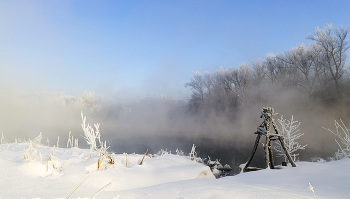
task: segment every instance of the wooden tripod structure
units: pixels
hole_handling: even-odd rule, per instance
[[[278,128],[273,118],[274,113],[274,109],[270,107],[267,107],[262,109],[260,118],[263,118],[264,121],[262,122],[260,126],[257,127],[257,131],[254,133],[258,135],[257,136],[254,147],[252,151],[252,153],[250,157],[246,163],[243,169],[243,173],[244,172],[255,170],[259,170],[257,169],[253,169],[248,167],[253,158],[253,157],[256,152],[261,136],[264,135],[266,136],[266,142],[267,143],[263,144],[265,153],[266,168],[275,169],[274,165],[273,156],[271,145],[271,141],[279,140],[284,151],[289,161],[293,167],[296,167],[296,164],[295,164],[286,147],[284,142],[284,138]],[[272,127],[275,132],[275,133],[270,132]]]

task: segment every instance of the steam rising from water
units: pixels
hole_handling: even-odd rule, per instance
[[[300,160],[310,160],[309,157],[317,155],[323,157],[331,156],[337,148],[333,135],[321,128],[321,126],[334,129],[334,120],[342,117],[344,121],[347,121],[346,113],[341,105],[333,107],[326,107],[295,91],[288,91],[279,93],[272,97],[270,103],[262,103],[242,108],[228,117],[227,114],[209,113],[202,115],[188,114],[186,102],[177,100],[164,96],[124,102],[115,100],[108,100],[91,92],[86,92],[76,96],[69,96],[61,92],[57,93],[38,92],[34,93],[15,92],[8,90],[0,96],[0,128],[6,139],[12,142],[19,137],[33,138],[42,132],[44,141],[49,137],[50,143],[55,143],[60,135],[60,145],[64,146],[68,137],[68,132],[72,130],[72,135],[79,140],[80,146],[84,146],[82,135],[80,111],[87,115],[87,122],[91,124],[101,123],[101,139],[109,141],[113,150],[118,153],[125,151],[143,153],[148,149],[151,153],[155,153],[162,148],[174,151],[178,148],[189,152],[193,142],[197,146],[197,152],[204,157],[211,156],[212,159],[221,158],[223,163],[236,164],[243,163],[249,156],[255,140],[256,127],[261,123],[260,114],[261,107],[272,106],[278,114],[275,119],[282,115],[288,119],[293,115],[295,120],[301,121],[300,132],[306,134],[299,139],[299,143],[308,145],[305,151],[300,151]],[[263,160],[262,152],[254,159]]]

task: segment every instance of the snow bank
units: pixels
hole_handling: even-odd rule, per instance
[[[74,192],[71,198],[91,198],[95,193],[95,198],[123,199],[146,198],[152,199],[163,198],[189,199],[194,198],[226,199],[237,198],[249,199],[260,198],[272,199],[276,198],[315,198],[312,192],[308,189],[309,183],[313,186],[317,198],[350,198],[350,158],[332,162],[299,162],[297,167],[278,167],[281,169],[255,171],[218,179],[216,180],[208,167],[191,160],[188,157],[168,154],[145,160],[143,165],[137,165],[144,155],[132,154],[113,154],[116,163],[103,171],[96,171],[98,155],[94,153],[90,156],[88,149],[69,148],[69,149],[56,148],[56,153],[49,165],[36,161],[29,161],[23,159],[24,145],[12,146],[0,145],[0,198],[67,198],[78,185],[83,182],[79,188]],[[53,148],[41,146],[34,148],[42,154],[43,163],[48,158]]]
[[[112,192],[135,189],[145,187],[166,183],[191,179],[204,178],[215,178],[211,172],[209,167],[190,160],[189,157],[167,154],[162,157],[151,158],[147,157],[144,161],[143,165],[138,165],[144,155],[132,154],[112,154],[115,164],[104,170],[100,171],[96,171],[97,167],[98,154],[93,152],[90,157],[90,150],[86,149],[70,148],[68,150],[61,148],[55,148],[55,152],[56,156],[53,156],[53,147],[41,146],[34,147],[38,154],[37,157],[38,161],[31,161],[25,160],[23,154],[28,147],[28,144],[11,145],[9,148],[7,144],[5,145],[0,145],[0,149],[7,148],[9,149],[0,151],[0,198],[67,198],[76,187],[87,177],[86,181],[73,193],[72,198],[79,197],[90,197],[105,185],[110,184],[102,190],[105,192]],[[46,160],[50,157],[49,161]]]

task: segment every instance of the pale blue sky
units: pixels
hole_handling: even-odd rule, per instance
[[[4,86],[28,92],[38,91],[55,92],[62,91],[70,95],[75,95],[85,91],[94,91],[99,95],[110,97],[143,97],[164,94],[171,95],[176,98],[186,98],[191,91],[183,86],[192,76],[192,71],[213,71],[221,67],[236,67],[255,58],[264,58],[267,53],[279,53],[303,43],[308,44],[306,36],[313,33],[316,26],[323,27],[330,23],[337,27],[341,25],[349,26],[350,12],[350,1],[217,1],[179,1],[135,1],[131,0],[119,1],[76,1],[72,0],[48,1],[12,1],[0,0],[0,83]]]

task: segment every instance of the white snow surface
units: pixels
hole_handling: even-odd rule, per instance
[[[102,171],[96,171],[98,154],[94,153],[90,156],[90,149],[68,148],[56,148],[56,156],[52,156],[47,169],[47,163],[43,164],[53,152],[53,147],[43,146],[36,146],[38,161],[29,161],[24,159],[25,144],[16,144],[0,144],[0,199],[23,198],[66,198],[74,191],[70,198],[90,198],[127,199],[146,198],[153,199],[168,198],[173,199],[208,198],[218,199],[223,198],[245,198],[249,199],[262,198],[316,198],[350,198],[350,159],[346,158],[338,161],[328,162],[298,162],[297,167],[293,168],[289,166],[273,170],[268,169],[215,179],[208,166],[190,160],[189,156],[182,156],[167,154],[162,157],[154,157],[145,159],[143,165],[138,164],[144,155],[128,154],[126,158],[124,154],[113,154],[115,164]],[[309,183],[314,187],[315,195],[309,188]],[[38,154],[42,153],[42,161]],[[56,166],[53,169],[52,163]]]

